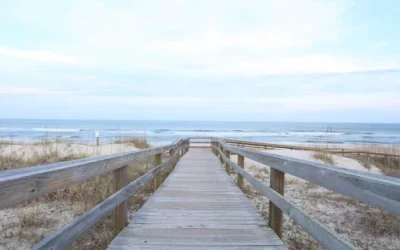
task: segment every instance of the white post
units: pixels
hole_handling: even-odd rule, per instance
[[[97,146],[99,146],[99,139],[100,135],[98,131],[95,131],[96,143]]]

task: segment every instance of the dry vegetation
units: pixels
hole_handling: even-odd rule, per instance
[[[290,175],[285,175],[285,196],[297,206],[308,213],[314,218],[322,223],[355,246],[361,249],[400,249],[400,217],[391,214],[357,201],[348,197],[323,188],[315,184],[311,183]],[[283,236],[283,240],[289,249],[324,249],[319,244],[284,213]],[[268,219],[269,201],[266,197],[255,189],[252,185],[245,181],[245,193],[260,213],[266,220]],[[269,185],[270,172],[268,167],[250,160],[246,158],[245,163],[245,169],[259,180]],[[231,171],[231,176],[236,180],[236,173]],[[232,156],[231,159],[236,162],[236,156]]]
[[[1,154],[2,148],[0,148],[0,170],[6,170],[26,167],[31,166],[41,165],[56,162],[60,162],[67,161],[84,158],[88,157],[90,155],[86,152],[70,152],[66,153],[60,146],[59,148],[60,142],[55,142],[45,141],[40,143],[30,144],[31,148],[29,154],[22,152],[22,153],[18,150],[13,150],[9,153]],[[3,147],[11,145],[3,142],[4,143],[1,144]]]
[[[362,145],[353,149],[358,150],[364,152],[370,152],[368,153],[363,153],[347,154],[344,156],[357,160],[364,167],[369,170],[373,167],[375,167],[381,170],[383,174],[395,177],[400,178],[400,156],[400,147],[396,145]],[[312,145],[315,149],[314,158],[328,164],[335,164],[335,162],[332,154],[327,151],[334,148],[332,146],[321,143],[321,144]],[[387,156],[383,155],[377,155],[373,153],[387,154]]]
[[[327,164],[334,165],[335,163],[333,156],[329,153],[321,151],[317,152],[316,151],[313,155],[313,157],[317,160],[319,160]]]
[[[0,210],[0,249],[28,249],[48,235],[52,233],[71,222],[74,218],[82,214],[111,195],[113,193],[112,186],[112,173],[98,176],[92,179],[36,198],[18,205],[12,208]],[[12,152],[12,154],[0,154],[0,169],[4,170],[43,164],[54,162],[72,160],[87,157],[87,154],[66,154],[58,150],[54,146],[55,142],[46,142],[37,145],[39,149],[29,155],[22,155],[17,152]],[[72,249],[105,249],[113,237],[113,224],[111,214],[101,221],[87,233],[79,238],[74,244]],[[153,191],[152,183],[150,183],[128,199],[128,204],[131,216],[144,204]],[[141,162],[136,162],[128,167],[128,177],[129,181],[133,181],[147,172],[154,167],[153,159],[149,159]],[[133,140],[126,143],[138,143],[145,148],[149,146],[146,140]],[[168,172],[162,174],[165,179]]]
[[[392,156],[383,156],[371,154],[360,154],[356,155],[349,156],[359,161],[364,167],[368,169],[374,166],[378,168],[386,175],[400,178],[400,157]],[[381,153],[391,155],[400,155],[400,147],[395,145],[364,145],[359,148],[360,150],[368,152],[377,153]]]
[[[129,144],[133,145],[137,148],[143,149],[145,148],[149,148],[150,146],[146,138],[142,137],[129,137],[131,138],[126,138],[119,140],[115,141],[115,143],[120,144]]]

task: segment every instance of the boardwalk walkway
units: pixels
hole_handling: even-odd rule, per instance
[[[179,161],[174,170],[161,186],[136,214],[128,225],[112,242],[108,249],[209,249],[286,249],[283,243],[267,225],[265,220],[258,214],[249,201],[224,170],[216,156],[212,154],[211,149],[201,148],[193,148]]]

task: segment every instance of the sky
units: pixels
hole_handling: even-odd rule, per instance
[[[0,0],[0,118],[107,119],[140,120],[200,120],[331,122],[363,122],[400,123],[400,5],[400,1],[328,0],[249,0],[243,1],[233,0],[109,1],[80,0],[58,1],[12,1]]]

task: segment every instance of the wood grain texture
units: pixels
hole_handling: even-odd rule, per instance
[[[244,195],[225,172],[217,157],[212,154],[211,149],[203,149],[191,148],[189,152],[179,161],[174,170],[154,194],[135,215],[130,223],[110,244],[109,249],[232,249],[286,249],[281,241],[256,211]]]
[[[225,170],[229,175],[230,169],[230,168],[229,164],[225,162],[224,164],[225,166]],[[224,152],[227,158],[229,159],[230,157],[230,152],[226,150],[225,152]]]
[[[282,237],[283,215],[282,210],[281,210],[271,201],[269,201],[269,220],[268,224],[275,232],[281,239]],[[285,173],[275,169],[271,168],[270,181],[270,187],[278,193],[283,196],[284,194],[284,179]]]
[[[162,154],[158,154],[154,156],[154,165],[155,167],[161,164],[162,160]],[[161,174],[159,174],[154,180],[154,190],[155,190],[160,186],[161,182]]]
[[[127,225],[128,221],[127,215],[128,211],[127,205],[127,201],[124,201],[114,209],[114,235],[116,235]],[[125,187],[128,183],[128,179],[127,166],[124,166],[124,167],[117,169],[113,171],[113,187],[114,193],[118,192],[121,189]]]
[[[321,186],[364,202],[376,207],[394,214],[400,216],[400,179],[393,177],[369,173],[361,171],[347,169],[335,166],[283,156],[275,154],[255,151],[247,149],[230,146],[222,141],[218,141],[222,146],[228,150],[237,154],[269,166],[280,171],[293,175]]]
[[[150,181],[154,179],[159,173],[170,165],[170,163],[179,158],[179,151],[177,151],[174,156],[169,159],[129,184],[99,204],[94,207],[84,214],[78,217],[69,224],[43,240],[33,247],[34,250],[38,249],[42,250],[47,249],[52,249],[57,250],[62,249],[66,249],[81,235],[90,229],[98,222],[107,215],[111,213],[116,207],[122,203],[134,193]]]
[[[335,250],[339,249],[348,250],[357,249],[349,243],[344,240],[340,237],[334,232],[313,218],[308,214],[300,209],[277,192],[258,180],[235,163],[223,155],[222,156],[228,163],[233,168],[242,175],[244,179],[245,179],[263,194],[278,207],[283,211],[315,239],[326,249]],[[215,147],[216,150],[222,153],[219,148]]]
[[[320,149],[313,147],[302,146],[290,145],[278,144],[259,142],[247,141],[227,139],[224,141],[229,144],[234,144],[238,146],[244,147],[244,145],[249,146],[264,148],[264,149],[271,148],[280,148],[296,150],[318,151]],[[360,150],[344,148],[327,148],[322,150],[325,152],[335,153],[339,153],[343,155],[346,154],[364,154],[382,156],[389,156],[399,158],[400,156],[400,155],[396,154],[383,153],[366,151],[367,150]]]
[[[49,164],[45,165],[4,171],[0,171],[0,209],[6,208],[41,195],[49,193],[61,188],[69,186],[91,178],[95,176],[107,173],[132,163],[137,160],[153,156],[178,147],[180,142],[177,142],[170,145],[130,152],[121,153],[104,156],[71,161],[67,162]],[[181,142],[187,142],[187,140],[181,140]]]
[[[238,172],[237,175],[237,186],[243,191],[244,189],[244,185],[243,187],[244,183],[243,178]],[[238,166],[244,169],[245,164],[244,161],[245,160],[243,156],[238,155],[237,159],[238,161]],[[213,150],[215,150],[214,148]]]

